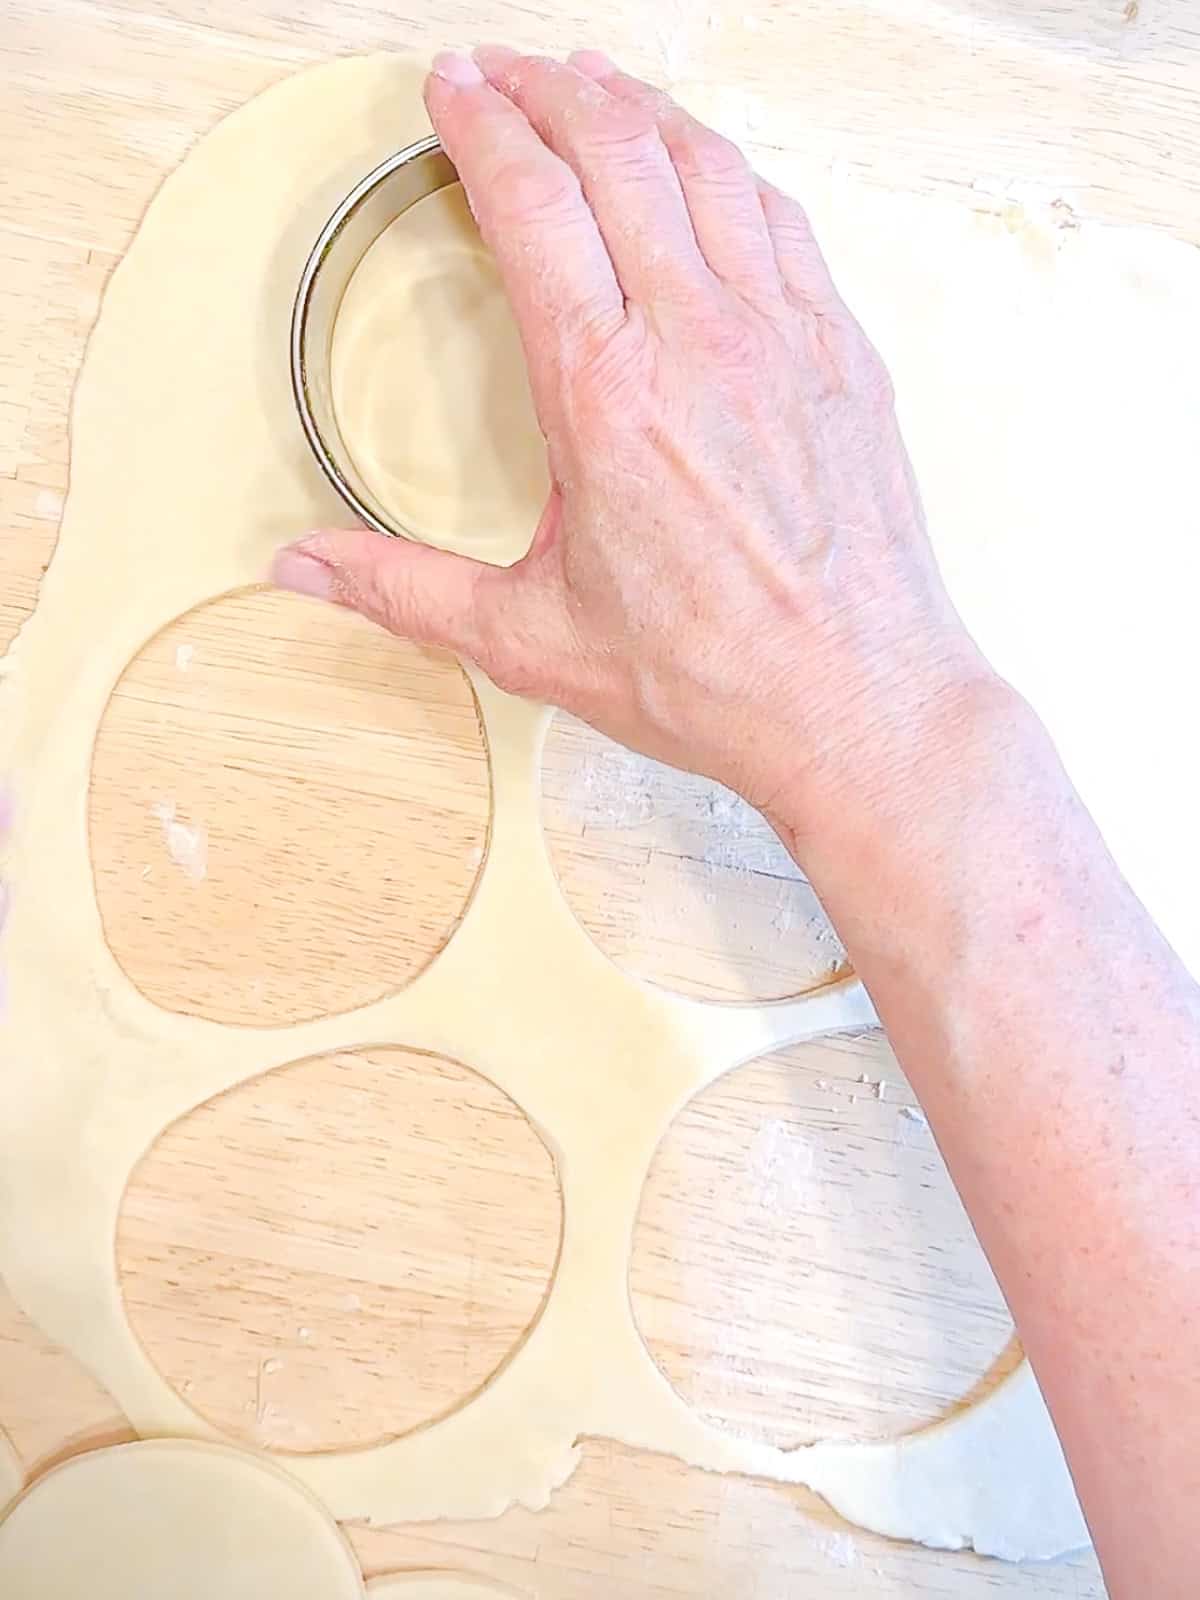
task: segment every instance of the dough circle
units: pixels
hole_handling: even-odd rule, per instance
[[[519,337],[493,261],[472,221],[461,186],[453,185],[426,197],[397,219],[369,249],[350,280],[336,319],[331,352],[332,390],[341,433],[366,483],[403,526],[427,542],[506,565],[527,551],[549,490],[545,445],[534,414]]]
[[[539,1322],[497,1378],[454,1415],[378,1448],[287,1461],[339,1516],[388,1522],[495,1516],[515,1502],[539,1508],[578,1465],[580,1437],[610,1438],[704,1467],[810,1486],[853,1521],[891,1536],[1012,1557],[1052,1557],[1087,1541],[1059,1444],[1027,1364],[980,1404],[926,1430],[880,1445],[825,1442],[788,1452],[712,1429],[673,1393],[636,1333],[628,1296],[629,1247],[645,1175],[664,1130],[690,1097],[734,1066],[800,1040],[873,1024],[870,1002],[854,980],[787,1002],[726,1006],[669,994],[622,975],[593,945],[560,896],[540,828],[538,778],[547,711],[506,697],[473,672],[493,769],[491,845],[472,902],[448,947],[402,992],[347,1014],[278,1028],[229,1028],[160,1010],[135,990],[104,945],[88,855],[86,801],[91,747],[111,690],[130,659],[169,621],[218,596],[258,582],[283,535],[346,517],[312,460],[294,414],[286,363],[290,301],[312,240],[335,205],[379,160],[426,133],[419,62],[381,57],[333,61],[285,81],[235,113],[199,143],[159,192],[107,293],[75,394],[70,489],[57,552],[0,682],[0,771],[15,775],[18,807],[3,866],[13,899],[5,939],[10,1001],[0,1024],[0,1091],[0,1273],[27,1314],[93,1371],[143,1433],[208,1435],[212,1432],[149,1363],[125,1319],[114,1264],[115,1225],[127,1176],[165,1126],[225,1089],[305,1056],[390,1042],[470,1062],[516,1102],[557,1155],[565,1224],[556,1278]],[[1200,419],[1200,379],[1178,330],[1196,316],[1196,252],[1167,239],[1081,227],[1030,253],[1022,240],[951,207],[857,197],[847,223],[815,187],[805,195],[834,266],[893,361],[937,526],[968,530],[981,579],[961,549],[956,570],[983,633],[989,594],[998,594],[991,639],[1029,693],[1044,663],[1018,655],[1023,634],[1047,638],[1076,671],[1055,630],[1025,626],[1026,576],[1006,599],[995,581],[1015,537],[1046,554],[1097,456],[1105,499],[1080,521],[1093,549],[1138,525],[1140,540],[1191,506],[1190,450]],[[1045,501],[1015,519],[999,484],[980,495],[993,434],[976,417],[946,445],[945,432],[961,414],[962,348],[1000,376],[978,403],[1043,449]],[[1146,406],[1113,419],[1096,399],[1104,374],[1071,378],[1099,324]],[[1197,903],[1185,872],[1162,877],[1195,933]],[[1079,470],[1060,485],[1055,447],[1061,418]],[[1053,370],[1056,386],[1028,385],[1032,359]],[[1170,600],[1189,607],[1197,585],[1179,579]],[[437,452],[436,474],[466,476]]]
[[[223,1446],[193,1441],[157,1440],[104,1449],[74,1457],[39,1479],[0,1521],[0,1593],[8,1600],[124,1600],[143,1595],[179,1600],[263,1600],[270,1595],[295,1600],[363,1600],[362,1574],[349,1544],[319,1502],[283,1472],[262,1459]]]

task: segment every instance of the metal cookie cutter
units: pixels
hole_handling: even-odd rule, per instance
[[[360,519],[379,532],[398,537],[414,537],[385,508],[358,471],[339,426],[333,402],[331,375],[331,346],[336,318],[348,283],[369,248],[391,223],[422,199],[458,181],[457,172],[434,135],[397,152],[365,176],[336,208],[319,234],[302,273],[292,315],[291,334],[291,373],[294,394],[304,432],[324,474]]]

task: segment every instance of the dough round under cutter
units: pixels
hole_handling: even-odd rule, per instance
[[[351,508],[370,528],[395,537],[414,537],[382,503],[362,475],[343,436],[334,403],[330,364],[334,328],[344,292],[364,255],[390,224],[421,200],[458,181],[456,172],[435,136],[412,143],[371,170],[338,205],[321,230],[304,267],[293,310],[291,330],[291,370],[293,390],[306,437],[324,474]]]

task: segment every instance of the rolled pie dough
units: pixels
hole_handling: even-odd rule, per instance
[[[72,1458],[43,1477],[0,1519],[0,1592],[9,1600],[131,1600],[136,1597],[188,1600],[363,1600],[364,1586],[358,1563],[347,1541],[318,1500],[277,1467],[255,1456],[219,1445],[183,1440],[156,1440],[104,1449]]]
[[[123,1188],[138,1159],[170,1122],[235,1084],[311,1054],[389,1042],[446,1055],[487,1074],[525,1110],[557,1157],[565,1203],[561,1261],[543,1315],[497,1379],[450,1417],[375,1449],[286,1459],[339,1516],[389,1521],[494,1516],[516,1501],[539,1508],[576,1467],[581,1436],[610,1437],[700,1466],[811,1486],[851,1519],[891,1536],[1009,1556],[1051,1557],[1087,1538],[1058,1443],[1027,1365],[973,1409],[894,1443],[821,1442],[788,1452],[715,1430],[676,1396],[637,1335],[626,1284],[630,1241],[644,1178],[661,1136],[685,1102],[726,1070],[780,1046],[875,1020],[860,985],[844,981],[801,1000],[746,1007],[688,1000],[626,978],[594,948],[559,895],[539,828],[538,768],[548,711],[507,698],[473,672],[491,760],[493,825],[478,888],[456,937],[403,992],[346,1015],[285,1028],[233,1028],[160,1011],[135,989],[104,945],[88,859],[86,797],[92,740],[120,672],[159,628],[210,599],[259,581],[281,538],[346,515],[314,466],[293,413],[286,363],[289,304],[310,242],[337,201],[382,157],[427,132],[416,62],[374,57],[337,61],[294,77],[238,111],[201,142],[162,187],[107,294],[75,396],[70,500],[37,610],[4,665],[0,768],[14,777],[19,807],[8,850],[10,1005],[0,1031],[0,1270],[25,1310],[108,1386],[141,1432],[206,1436],[212,1431],[151,1366],[127,1323],[115,1273],[113,1240]],[[895,366],[931,506],[958,515],[948,563],[969,592],[971,616],[990,647],[1035,671],[1023,634],[1044,621],[1043,573],[1093,583],[1092,569],[1049,551],[1077,494],[1088,500],[1088,551],[1118,551],[1127,572],[1134,477],[1149,509],[1169,525],[1194,440],[1200,405],[1180,323],[1198,303],[1195,253],[1164,240],[1085,229],[1027,239],[924,201],[893,205],[819,190],[805,189],[832,257]],[[397,291],[415,309],[443,292],[416,288],[452,259],[468,281],[430,311],[444,322],[490,271],[452,198],[407,280],[397,242]],[[448,397],[480,383],[497,347],[457,336],[432,355],[414,332],[399,339],[445,417]],[[424,435],[429,471],[410,514],[436,523],[464,479],[455,437]],[[1072,473],[1095,453],[1107,503],[1056,477],[1055,435],[1069,440]],[[1127,420],[1095,399],[1097,386],[1138,382],[1126,467],[1115,439]],[[1020,498],[1008,446],[1041,436],[1036,486]],[[510,560],[528,534],[512,524],[513,547],[483,549],[468,518],[445,541]],[[1085,361],[1086,395],[1071,366],[1104,328],[1113,367]],[[1028,326],[1040,341],[1036,385],[1021,360]],[[361,449],[380,437],[369,407],[392,402],[366,394]],[[1092,670],[1060,645],[1070,678]],[[1122,756],[1112,701],[1101,720]],[[489,324],[510,367],[513,344]],[[403,455],[379,469],[408,475]]]

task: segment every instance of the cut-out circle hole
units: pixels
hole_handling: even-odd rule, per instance
[[[846,955],[813,890],[765,819],[730,791],[711,780],[679,771],[626,749],[569,715],[558,713],[548,730],[542,766],[543,820],[549,850],[562,891],[577,918],[599,947],[624,971],[676,991],[723,1000],[774,999],[808,992],[847,972]]]
[[[657,1154],[643,1194],[631,1261],[631,1294],[640,1331],[657,1363],[680,1395],[717,1427],[787,1449],[820,1437],[885,1438],[933,1422],[960,1403],[980,1397],[1018,1358],[1010,1316],[912,1093],[883,1041],[841,1041],[792,1048],[735,1070],[697,1096],[675,1120]]]
[[[486,1078],[450,1060],[393,1047],[317,1056],[272,1071],[214,1098],[168,1128],[138,1165],[124,1195],[118,1231],[118,1266],[126,1312],[149,1358],[177,1392],[224,1435],[279,1452],[304,1453],[377,1445],[453,1410],[485,1384],[522,1340],[548,1294],[561,1236],[561,1201],[551,1154],[518,1107]]]
[[[276,591],[223,597],[173,622],[126,669],[105,713],[94,754],[90,798],[91,853],[104,932],[115,957],[136,987],[159,1005],[221,1022],[259,1024],[305,1020],[375,1001],[413,978],[448,941],[468,901],[486,845],[490,798],[486,750],[472,689],[453,657],[392,638],[350,613]]]

